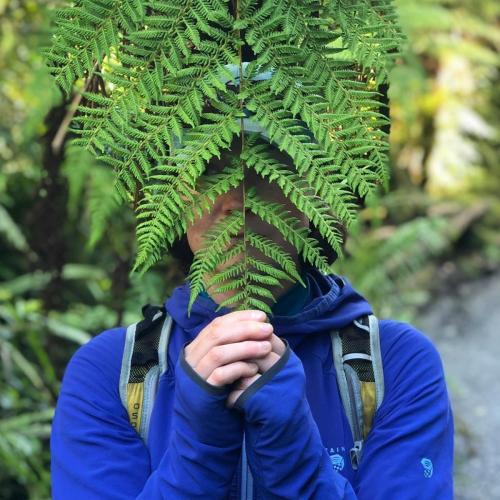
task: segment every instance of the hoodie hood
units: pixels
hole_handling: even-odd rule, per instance
[[[307,282],[309,291],[308,298],[299,311],[292,315],[271,315],[269,319],[273,326],[275,334],[281,337],[300,336],[319,333],[341,328],[363,315],[372,313],[372,309],[366,300],[356,291],[352,287],[348,281],[333,274],[325,275],[316,269],[310,267],[306,273]],[[209,297],[199,295],[193,304],[189,318],[187,312],[190,293],[189,280],[183,284],[175,288],[171,296],[165,301],[165,307],[174,320],[187,334],[192,339],[208,324],[215,318],[231,312],[231,308],[223,307],[216,312],[218,304]]]

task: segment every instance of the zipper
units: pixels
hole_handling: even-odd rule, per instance
[[[241,500],[253,500],[253,478],[248,464],[246,452],[246,444],[245,433],[243,436],[242,450],[241,471]]]

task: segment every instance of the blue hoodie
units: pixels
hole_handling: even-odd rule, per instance
[[[125,328],[108,329],[75,352],[67,367],[56,409],[51,438],[53,499],[153,499],[242,498],[241,491],[248,494],[249,478],[240,476],[240,465],[243,436],[249,465],[253,473],[253,498],[373,499],[452,499],[453,420],[440,357],[430,340],[410,325],[388,320],[379,322],[385,385],[385,397],[373,420],[372,429],[366,440],[360,467],[356,472],[351,467],[349,453],[353,440],[338,390],[329,333],[372,311],[365,299],[344,279],[343,287],[334,275],[326,276],[313,269],[307,272],[308,291],[300,310],[288,315],[275,314],[270,318],[276,334],[286,341],[287,350],[280,360],[240,396],[234,409],[226,409],[225,402],[229,389],[210,386],[184,360],[183,347],[217,316],[231,312],[226,307],[215,313],[217,306],[206,294],[197,298],[188,318],[189,283],[177,287],[165,305],[174,322],[168,349],[168,368],[160,379],[150,424],[147,447],[131,426],[119,396],[119,379],[125,336]]]

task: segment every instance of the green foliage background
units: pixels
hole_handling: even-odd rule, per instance
[[[138,320],[141,304],[161,302],[182,279],[178,266],[168,256],[143,278],[128,277],[135,253],[135,223],[131,208],[114,195],[110,170],[81,150],[62,147],[58,153],[50,145],[68,111],[47,72],[38,49],[48,41],[48,10],[58,2],[42,3],[28,0],[0,1],[0,414],[0,489],[2,498],[50,498],[48,438],[51,418],[64,368],[76,347],[104,329]],[[411,320],[442,286],[495,270],[500,262],[499,202],[500,178],[496,150],[499,145],[500,96],[498,89],[500,34],[500,8],[495,0],[397,0],[398,13],[411,44],[402,64],[390,74],[392,179],[389,194],[371,195],[347,244],[347,259],[334,265],[332,271],[346,275],[373,304],[378,316]]]

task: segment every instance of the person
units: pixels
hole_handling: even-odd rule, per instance
[[[379,321],[385,388],[384,400],[374,416],[358,470],[352,468],[348,455],[353,439],[337,385],[329,332],[343,327],[363,315],[373,313],[369,304],[345,278],[323,273],[305,263],[279,231],[252,214],[245,213],[247,226],[275,241],[292,255],[306,284],[284,282],[272,290],[277,299],[269,316],[259,310],[236,310],[218,306],[229,294],[217,294],[212,288],[202,291],[187,314],[190,292],[188,280],[175,288],[164,304],[173,321],[167,356],[168,367],[160,379],[150,422],[147,446],[130,424],[118,391],[125,332],[123,326],[105,331],[77,350],[66,368],[54,418],[51,439],[51,463],[53,499],[210,499],[227,498],[366,499],[453,499],[453,418],[440,357],[431,341],[412,325],[392,320]],[[188,228],[186,242],[191,253],[182,252],[186,269],[196,251],[202,247],[205,233],[219,221],[244,206],[244,190],[242,185],[222,195]],[[307,228],[310,223],[276,185],[249,171],[245,179],[246,187],[252,185],[264,199],[280,203]],[[209,168],[223,168],[231,154],[238,154],[232,149],[210,163]],[[243,478],[241,461],[246,459],[253,475]],[[216,270],[221,271],[231,262],[227,261]]]

